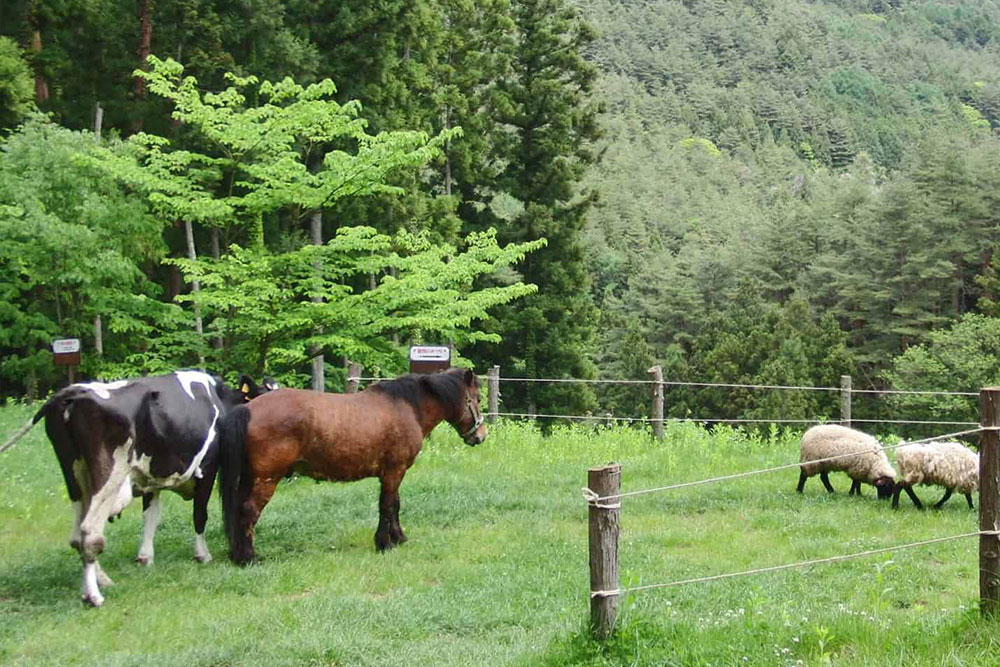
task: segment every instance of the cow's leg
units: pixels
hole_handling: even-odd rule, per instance
[[[154,559],[154,540],[156,531],[161,518],[161,503],[158,491],[143,493],[143,534],[141,546],[135,560],[138,564],[151,565]]]
[[[820,478],[824,486],[829,493],[833,493],[834,489],[829,481],[828,472],[820,472]]]
[[[215,465],[205,469],[202,477],[196,480],[193,502],[193,520],[195,532],[194,559],[200,563],[209,563],[213,559],[204,536],[208,513],[207,509],[214,483],[216,470]]]
[[[123,488],[125,498],[124,505],[131,499],[130,469],[128,462],[128,451],[131,445],[131,439],[127,439],[123,446],[115,447],[107,463],[109,469],[102,485],[94,484],[96,489],[85,512],[80,528],[80,553],[84,566],[82,592],[84,602],[93,606],[100,606],[104,600],[98,586],[98,573],[100,569],[96,559],[105,547],[104,528],[109,517],[123,508]]]
[[[383,474],[380,478],[381,485],[379,503],[379,524],[374,538],[376,549],[381,553],[407,540],[398,521],[399,505],[399,497],[398,492],[399,486],[405,473],[405,468],[401,471],[394,471]]]

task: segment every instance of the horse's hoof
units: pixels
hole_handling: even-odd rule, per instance
[[[138,554],[134,560],[137,564],[145,566],[149,566],[153,564],[153,555]]]

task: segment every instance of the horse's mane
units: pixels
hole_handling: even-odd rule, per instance
[[[436,397],[445,405],[458,405],[464,396],[465,388],[464,375],[467,370],[460,368],[452,368],[446,371],[433,374],[407,374],[391,380],[381,381],[371,386],[367,391],[383,393],[394,399],[406,401],[413,407],[415,411],[419,411],[421,398],[427,391]]]

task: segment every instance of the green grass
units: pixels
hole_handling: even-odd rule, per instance
[[[466,448],[450,428],[436,430],[402,485],[402,523],[411,541],[385,556],[374,552],[377,482],[318,483],[300,478],[282,484],[257,527],[259,565],[242,569],[227,563],[217,504],[213,499],[207,540],[217,560],[205,566],[192,561],[191,505],[168,493],[152,568],[132,564],[141,531],[140,503],[134,503],[109,529],[102,566],[115,581],[102,610],[85,609],[79,602],[80,563],[67,544],[71,513],[57,464],[40,426],[0,458],[0,663],[14,665],[549,665],[997,665],[1000,661],[999,625],[978,619],[977,539],[968,539],[830,565],[635,594],[622,599],[617,635],[601,645],[587,633],[588,596],[586,507],[580,495],[588,466],[622,462],[624,491],[793,462],[798,454],[795,434],[756,438],[725,429],[709,433],[687,424],[670,427],[663,445],[636,431],[567,429],[545,438],[529,426],[498,425],[483,446]],[[957,496],[941,511],[918,512],[905,501],[897,513],[876,500],[871,486],[860,499],[847,497],[847,478],[834,474],[835,495],[827,495],[816,478],[798,496],[795,469],[741,480],[625,499],[622,511],[621,568],[623,585],[640,585],[840,554],[976,530],[976,517]],[[25,406],[0,408],[0,441],[32,414]],[[938,489],[920,489],[922,498],[936,501]]]

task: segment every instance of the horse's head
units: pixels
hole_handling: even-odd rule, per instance
[[[480,385],[478,377],[469,369],[462,371],[462,377],[466,389],[465,396],[465,405],[462,411],[462,416],[453,424],[467,445],[473,446],[482,443],[488,434],[479,406],[480,395],[479,390]]]

